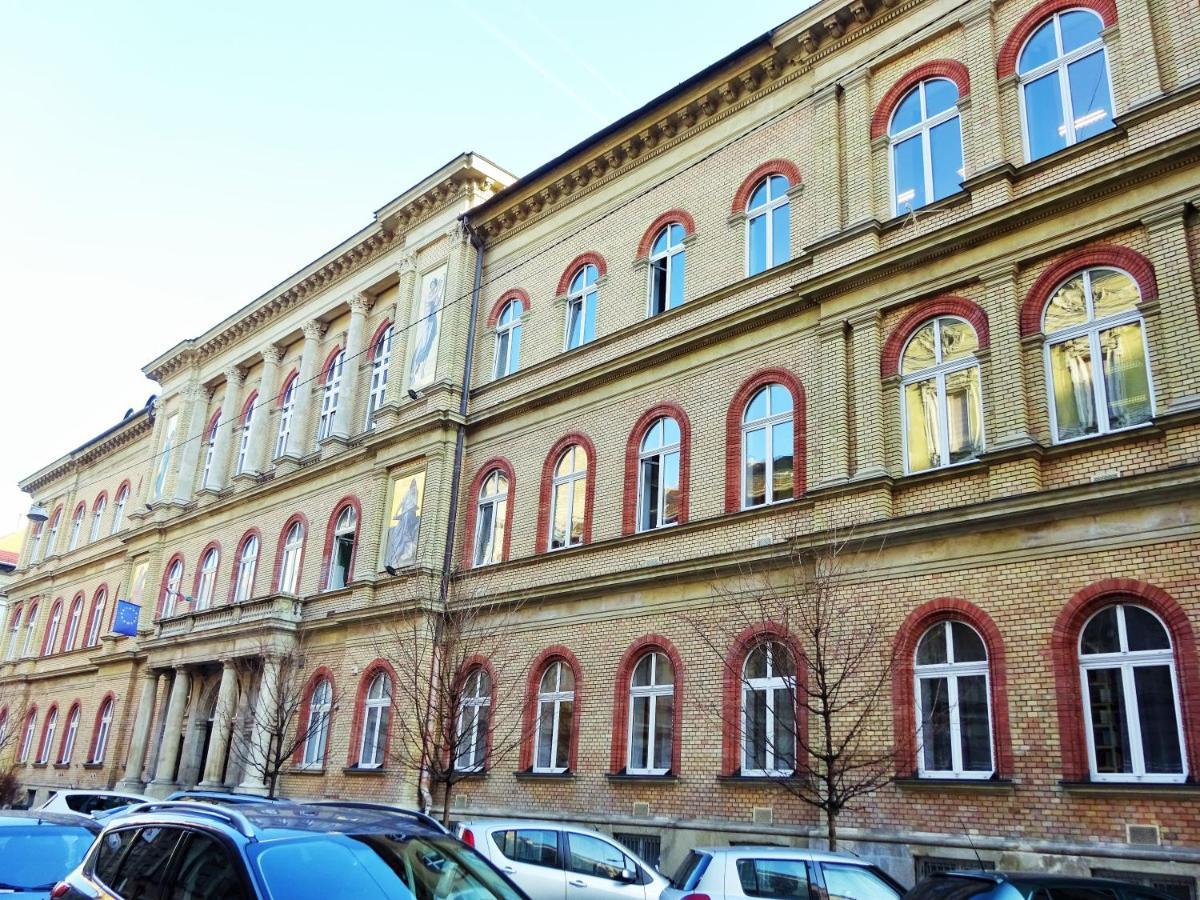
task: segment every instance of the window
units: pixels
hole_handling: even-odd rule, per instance
[[[113,698],[104,700],[99,717],[95,736],[91,762],[97,764],[103,762],[111,729],[114,707]]]
[[[59,763],[65,765],[70,763],[78,731],[80,712],[80,706],[76,705],[71,708],[68,718],[67,726],[60,754]]]
[[[1020,80],[1020,99],[1023,112],[1026,160],[1033,161],[1112,127],[1112,102],[1106,51],[1101,35],[1103,23],[1096,13],[1086,9],[1075,9],[1054,14],[1027,39],[1019,55],[1017,69]]]
[[[480,489],[477,508],[473,566],[477,567],[502,561],[504,552],[504,537],[507,519],[509,480],[500,470],[494,470],[485,479]]]
[[[789,188],[788,180],[783,175],[769,175],[761,181],[753,191],[747,205],[747,274],[752,276],[790,260],[790,210],[787,192]]]
[[[533,767],[533,772],[556,773],[565,772],[570,764],[570,749],[573,733],[573,718],[575,698],[575,680],[573,670],[562,660],[554,660],[545,670],[540,680],[538,695],[537,720],[535,730],[535,753]]]
[[[581,446],[576,444],[567,448],[561,455],[555,467],[551,486],[552,496],[549,543],[551,550],[583,544],[586,509],[586,492],[588,472],[588,452]]]
[[[801,859],[739,859],[735,863],[742,892],[749,897],[774,898],[809,898],[807,863]]]
[[[340,513],[335,524],[331,549],[330,568],[327,589],[335,589],[345,587],[350,581],[354,556],[357,522],[356,512],[353,506],[348,505]]]
[[[794,438],[793,429],[793,400],[791,394],[783,385],[774,383],[763,386],[755,393],[746,407],[743,416],[742,435],[743,509],[791,499],[793,495]]]
[[[214,487],[211,481],[212,468],[214,460],[215,448],[220,425],[220,411],[218,411],[210,421],[205,439],[205,457],[201,482],[202,488]]]
[[[825,879],[827,895],[832,900],[897,900],[904,891],[873,866],[842,864],[830,862],[821,862],[821,868]],[[972,862],[971,867],[976,868],[976,864]]]
[[[791,653],[779,641],[763,641],[755,646],[747,656],[742,673],[742,709],[743,713],[741,774],[754,776],[791,775],[796,766],[796,673]]]
[[[177,602],[185,598],[181,591],[184,567],[182,560],[175,560],[169,568],[161,606],[163,617],[168,617],[174,614]]]
[[[298,589],[300,569],[300,563],[303,545],[303,528],[300,522],[294,522],[287,531],[284,543],[280,569],[278,590],[284,593],[295,594]]]
[[[163,444],[159,456],[159,463],[152,489],[151,499],[155,501],[161,499],[166,486],[166,480],[170,465],[174,439],[178,424],[179,417],[177,413],[171,415],[166,422]]]
[[[993,772],[989,668],[986,648],[980,635],[966,623],[945,620],[932,626],[918,642],[915,659],[917,717],[918,771],[923,777],[988,778]]]
[[[491,701],[491,679],[487,671],[481,666],[477,666],[468,673],[464,681],[458,718],[456,725],[457,731],[455,768],[461,771],[483,771],[487,761],[487,746]]]
[[[19,761],[23,763],[28,761],[32,749],[33,739],[36,729],[36,725],[37,713],[35,708],[28,715],[26,727],[22,740],[19,753]]]
[[[598,271],[595,265],[587,264],[580,268],[570,281],[567,296],[565,350],[576,348],[594,339],[597,299],[596,282],[598,278]]]
[[[652,317],[682,304],[684,292],[685,251],[684,246],[685,230],[683,224],[671,223],[664,227],[656,237],[651,247],[649,262],[648,313]]]
[[[1167,629],[1156,615],[1145,608],[1130,604],[1119,604],[1102,609],[1091,618],[1081,631],[1079,653],[1087,747],[1092,778],[1098,781],[1184,781],[1186,774],[1179,691],[1172,645]]]
[[[241,603],[250,599],[253,594],[253,588],[259,550],[259,539],[257,535],[252,534],[243,541],[238,561],[233,599],[234,603]]]
[[[310,698],[308,715],[306,725],[303,756],[303,766],[307,768],[318,768],[324,765],[328,738],[329,722],[332,711],[332,687],[329,679],[322,677],[314,685]]]
[[[73,600],[69,613],[66,633],[63,644],[64,652],[72,651],[75,647],[83,612],[84,599],[82,593]]]
[[[76,509],[72,519],[71,528],[67,548],[68,552],[75,549],[78,545],[81,534],[83,522],[86,514],[86,507],[81,503]]]
[[[46,632],[43,647],[42,655],[45,656],[51,655],[54,651],[56,642],[58,638],[62,617],[62,604],[60,599],[53,605],[48,626]]]
[[[950,317],[938,317],[920,327],[909,340],[902,354],[902,413],[906,471],[917,472],[950,465],[974,459],[983,448],[980,369],[977,357],[978,339],[972,326],[963,320]]]
[[[1137,305],[1141,297],[1137,285],[1127,273],[1115,269],[1097,268],[1081,271],[1057,289],[1048,301],[1043,316],[1043,331],[1046,337],[1046,365],[1054,439],[1061,442],[1131,427],[1147,422],[1152,415],[1153,395],[1143,321]]]
[[[26,622],[26,635],[22,652],[22,656],[30,656],[33,652],[35,631],[39,609],[36,604],[30,608]]]
[[[44,764],[48,762],[52,751],[52,747],[56,733],[58,714],[57,708],[52,706],[49,712],[44,726],[41,744],[36,762],[40,764]]]
[[[957,192],[964,176],[960,118],[957,106],[959,95],[957,84],[948,79],[936,78],[921,82],[901,99],[892,114],[889,127],[890,157],[894,215],[900,215]]]
[[[339,401],[340,388],[345,359],[345,351],[339,351],[330,363],[326,371],[322,397],[322,403],[317,438],[318,442],[332,435]]]
[[[50,527],[46,547],[46,556],[48,557],[54,554],[56,547],[58,532],[62,511],[60,507],[54,514],[50,521]]]
[[[29,557],[30,565],[38,562],[41,548],[44,529],[44,523],[37,523],[33,528],[32,541],[33,541]]]
[[[101,494],[96,500],[93,507],[92,522],[88,538],[89,542],[93,542],[100,538],[102,518],[105,510],[107,499],[105,494]]]
[[[638,505],[637,531],[646,531],[678,523],[680,515],[680,458],[681,438],[679,424],[672,417],[663,417],[656,420],[645,433],[639,448]]]
[[[392,348],[393,326],[389,324],[378,337],[374,349],[372,360],[372,368],[364,430],[370,430],[373,426],[373,415],[386,401],[386,391]]]
[[[674,668],[665,653],[653,650],[642,657],[634,669],[630,689],[630,710],[627,771],[631,774],[665,774],[671,769],[672,755],[674,699]]]
[[[118,532],[123,525],[123,518],[129,491],[128,485],[123,485],[119,490],[116,497],[110,534],[114,534]]]
[[[387,735],[391,697],[391,683],[385,672],[377,672],[370,682],[363,707],[363,725],[358,764],[359,768],[379,768],[383,766]]]
[[[106,589],[100,588],[94,598],[92,612],[85,641],[85,646],[92,647],[99,645],[101,631],[106,611]]]
[[[567,869],[571,872],[612,881],[621,881],[625,872],[637,872],[636,864],[612,844],[591,835],[568,831],[566,835],[568,851],[567,856]]]
[[[243,900],[246,896],[239,879],[236,866],[231,859],[229,854],[215,838],[193,831],[187,833],[182,851],[175,854],[178,860],[171,897],[189,900]]]
[[[104,882],[112,887],[114,893],[122,897],[162,898],[169,894],[161,888],[164,872],[170,867],[172,855],[183,834],[181,829],[165,827],[141,828],[130,842],[128,849],[119,863],[119,868]],[[181,896],[197,900],[204,895],[185,894],[181,891]]]
[[[7,746],[8,740],[8,720],[9,716],[7,708],[0,709],[0,746]]]
[[[296,385],[297,377],[293,377],[289,379],[283,392],[280,404],[280,411],[275,452],[275,457],[280,457],[286,452],[289,438],[291,421],[294,410]]]
[[[20,621],[21,607],[17,605],[12,612],[7,645],[6,660],[11,660],[16,657],[18,646],[20,627]]]
[[[535,829],[521,829],[492,832],[492,839],[501,853],[511,861],[559,869],[561,865],[559,855],[559,833],[553,830]]]
[[[518,371],[521,333],[521,318],[524,312],[524,304],[521,299],[515,298],[506,303],[497,319],[495,334],[495,345],[493,379],[499,379]]]
[[[252,395],[250,399],[246,404],[243,413],[238,453],[235,465],[235,474],[240,474],[245,470],[250,442],[252,423],[255,407],[256,395]]]
[[[207,609],[212,603],[219,560],[219,550],[211,547],[202,558],[195,600],[195,610]]]

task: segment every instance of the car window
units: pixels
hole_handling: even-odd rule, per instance
[[[238,875],[236,863],[220,842],[207,835],[193,832],[188,835],[179,858],[169,895],[170,900],[238,900],[245,897]]]
[[[828,863],[823,863],[822,868],[829,900],[896,900],[901,894],[879,874],[868,867]]]
[[[572,872],[620,881],[623,870],[636,871],[636,865],[622,852],[607,842],[589,835],[567,832],[568,850],[567,868]]]
[[[164,896],[163,877],[173,851],[181,836],[181,829],[162,827],[142,828],[136,835],[124,855],[114,880],[106,883],[119,895],[140,900],[158,900]]]
[[[12,824],[0,829],[0,881],[5,887],[1,894],[11,886],[17,890],[28,889],[38,892],[48,892],[61,879],[79,864],[92,844],[93,836],[87,829],[72,825],[38,824],[37,819],[30,819],[27,824]]]
[[[990,893],[996,886],[995,882],[987,879],[956,876],[938,874],[923,880],[906,895],[906,900],[966,900]],[[1044,896],[1041,900],[1047,900]]]
[[[558,832],[552,830],[532,829],[498,831],[493,834],[493,839],[502,854],[508,859],[513,861],[556,868],[560,867],[558,843]]]
[[[111,831],[105,834],[98,843],[93,870],[96,877],[106,885],[110,887],[114,885],[118,869],[124,853],[137,833],[137,828],[129,828],[120,830]]]
[[[712,857],[706,854],[692,849],[681,862],[670,880],[671,887],[677,890],[686,891],[691,891],[696,888],[708,867]]]
[[[802,900],[809,897],[809,883],[806,863],[800,860],[778,859],[736,859],[736,869],[743,893],[750,897],[773,898],[798,898]]]

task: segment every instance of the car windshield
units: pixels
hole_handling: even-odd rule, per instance
[[[0,890],[49,890],[80,863],[93,841],[93,834],[85,828],[69,825],[39,824],[32,821],[27,825],[8,825],[0,828]]]
[[[294,900],[522,900],[522,896],[475,852],[454,839],[394,834],[329,835],[262,845],[255,861],[271,898]]]

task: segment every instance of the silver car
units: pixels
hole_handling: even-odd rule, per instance
[[[584,828],[559,822],[518,819],[466,821],[458,826],[457,836],[486,857],[534,900],[584,900],[588,898],[620,898],[624,900],[658,900],[668,883],[667,879],[631,851],[610,836]]]

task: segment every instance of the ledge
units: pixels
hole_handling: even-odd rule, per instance
[[[101,762],[86,762],[81,765],[86,770],[95,770],[102,769],[105,765]]]
[[[668,773],[663,775],[641,774],[629,774],[623,773],[606,773],[605,778],[611,783],[649,783],[674,784],[679,782],[679,775]]]
[[[30,767],[34,769],[46,769],[48,764],[44,762],[36,762],[31,764],[30,763]]]
[[[355,766],[349,766],[342,769],[344,774],[350,776],[381,776],[387,774],[388,770],[384,767],[372,768],[363,768]]]
[[[577,776],[569,769],[563,772],[534,772],[529,770],[519,771],[514,773],[514,777],[519,780],[538,781],[568,781],[572,780]]]
[[[1112,127],[1091,137],[1034,160],[1025,163],[1017,167],[1017,178],[1022,179],[1089,152],[1110,143],[1124,139],[1127,135],[1126,130],[1115,122]]]
[[[286,769],[284,774],[291,776],[325,776],[326,772],[326,767],[309,767],[297,766]],[[365,770],[354,770],[360,772]]]
[[[714,777],[718,783],[728,785],[743,785],[751,787],[788,786],[802,784],[805,779],[793,775],[787,776],[750,775],[731,774],[729,775],[718,775]]]
[[[1057,783],[1063,790],[1074,794],[1100,796],[1121,796],[1125,795],[1184,797],[1200,797],[1200,784],[1193,782],[1165,783],[1159,782],[1110,782],[1061,780]]]
[[[959,791],[985,793],[1014,793],[1017,786],[1011,779],[1003,778],[974,779],[964,778],[928,778],[916,776],[893,777],[893,782],[897,787],[908,790],[927,791],[934,792]]]
[[[476,770],[454,770],[454,783],[459,783],[464,781],[481,780],[486,779],[490,773],[489,769],[483,768]]]
[[[57,770],[65,770],[70,768],[70,763],[57,762],[53,764],[53,768]]]

